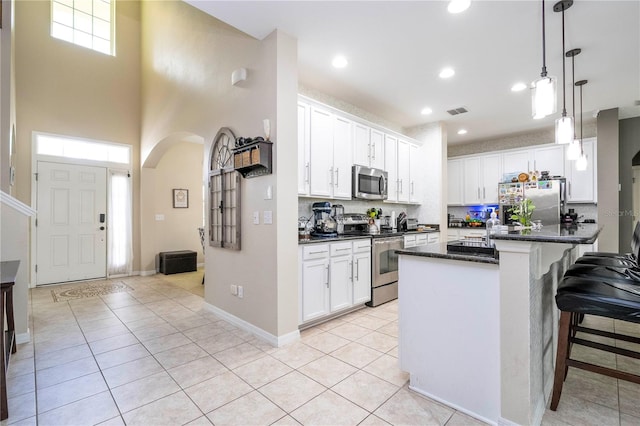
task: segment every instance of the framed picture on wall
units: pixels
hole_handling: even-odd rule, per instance
[[[173,189],[173,208],[187,208],[189,207],[188,198],[188,190],[186,189]]]

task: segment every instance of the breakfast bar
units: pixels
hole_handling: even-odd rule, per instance
[[[401,370],[409,372],[411,389],[491,424],[540,424],[551,393],[557,338],[557,311],[554,300],[557,284],[567,268],[582,252],[592,250],[601,228],[594,224],[579,224],[569,227],[559,225],[545,226],[539,231],[530,230],[505,232],[493,235],[491,240],[495,246],[495,255],[450,252],[444,243],[398,251],[399,257],[399,358]]]

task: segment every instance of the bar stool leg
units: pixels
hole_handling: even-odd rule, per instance
[[[7,326],[7,330],[11,333],[13,337],[11,340],[11,348],[7,348],[7,350],[11,349],[11,353],[16,353],[16,342],[15,329],[14,318],[13,299],[12,292],[13,286],[10,286],[6,292],[6,308]]]
[[[569,356],[569,343],[571,330],[572,314],[573,313],[561,311],[557,351],[553,391],[550,408],[550,409],[556,412],[562,390],[568,366],[565,364]]]

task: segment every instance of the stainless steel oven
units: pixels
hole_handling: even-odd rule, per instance
[[[387,191],[387,185],[388,173],[383,170],[357,165],[354,165],[352,169],[352,197],[357,198],[371,200],[385,200],[388,198]]]
[[[403,236],[391,236],[389,237],[377,237],[373,239],[372,250],[372,269],[372,297],[369,306],[377,306],[381,304],[397,298],[398,294],[398,255],[394,252],[403,248]]]

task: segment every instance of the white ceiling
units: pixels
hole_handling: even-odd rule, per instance
[[[546,1],[547,67],[550,75],[559,77],[558,115],[540,120],[531,119],[530,90],[514,93],[509,90],[515,82],[529,83],[539,77],[542,64],[542,17],[540,1],[488,1],[474,0],[467,11],[456,15],[447,13],[447,1],[221,1],[187,0],[187,2],[258,39],[262,39],[276,28],[298,38],[299,81],[303,86],[319,90],[406,127],[437,121],[446,122],[449,143],[461,143],[552,127],[562,108],[562,61],[561,14],[553,11],[554,1]],[[584,117],[592,119],[597,110],[619,107],[621,119],[640,115],[640,107],[634,104],[640,100],[640,1],[577,0],[565,13],[566,50],[581,47],[582,53],[575,58],[576,80],[586,79],[590,81],[584,88]],[[571,60],[566,61],[567,111],[572,112],[572,87]],[[345,69],[334,69],[330,62],[336,53],[344,54],[350,63]],[[439,79],[438,72],[445,66],[455,67],[456,75],[448,80]],[[463,106],[470,111],[465,114],[450,117],[446,110]],[[420,112],[426,105],[434,110],[430,116],[422,116]],[[461,136],[457,134],[459,128],[467,128],[468,134]],[[578,89],[575,102],[579,113]]]

